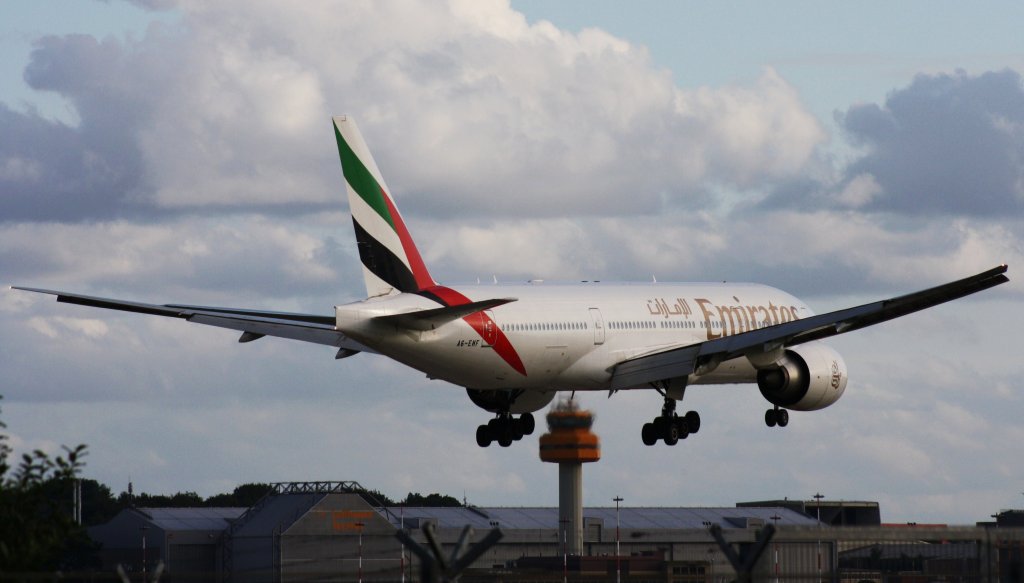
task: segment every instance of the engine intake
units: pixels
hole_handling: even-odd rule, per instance
[[[847,384],[847,368],[842,358],[836,351],[822,344],[815,343],[787,349],[784,355],[772,366],[759,369],[757,375],[757,384],[762,395],[773,405],[799,411],[808,411],[822,409],[834,403],[842,396]]]

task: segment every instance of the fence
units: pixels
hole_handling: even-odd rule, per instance
[[[727,529],[720,532],[736,558],[749,559],[749,580],[708,531],[702,529],[665,532],[642,543],[624,544],[622,557],[614,557],[614,541],[590,545],[591,557],[562,557],[556,548],[523,541],[522,533],[512,532],[462,576],[462,583],[523,583],[609,581],[628,583],[727,583],[746,580],[770,583],[934,583],[1024,583],[1024,528],[849,527],[781,527],[764,544],[755,558],[758,538],[766,529]],[[419,564],[408,554],[401,558],[394,535],[366,536],[363,556],[359,557],[356,537],[323,537],[323,544],[290,545],[284,535],[285,562],[266,561],[273,569],[235,574],[235,579],[281,582],[357,580],[356,559],[363,559],[363,581],[419,581]],[[115,572],[16,574],[0,572],[0,583],[16,581],[122,581]],[[232,576],[223,572],[177,572],[170,564],[159,579],[162,583],[224,581]],[[142,582],[141,573],[127,573],[131,581]],[[454,547],[450,538],[443,545],[448,552]]]

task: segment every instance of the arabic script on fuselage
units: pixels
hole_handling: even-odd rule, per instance
[[[797,306],[776,305],[771,301],[766,305],[744,305],[737,299],[738,305],[716,305],[711,300],[704,298],[693,298],[703,317],[708,340],[724,337],[799,319]],[[694,313],[686,299],[678,298],[671,302],[663,298],[653,298],[646,301],[648,312],[652,315],[665,318],[678,317],[689,318]]]

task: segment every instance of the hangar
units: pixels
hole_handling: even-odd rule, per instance
[[[416,563],[394,536],[402,527],[422,541],[422,527],[431,522],[444,546],[454,546],[466,525],[474,529],[478,539],[485,531],[500,527],[505,537],[478,562],[490,568],[505,568],[525,557],[563,558],[557,508],[462,507],[442,508],[389,507],[375,504],[356,482],[304,482],[275,484],[273,492],[251,508],[126,509],[108,524],[90,529],[90,536],[103,545],[102,558],[107,569],[119,563],[130,572],[150,571],[161,561],[165,562],[164,580],[214,574],[222,581],[281,581],[344,577],[393,580],[416,572]],[[715,523],[728,530],[750,530],[766,524],[814,526],[818,521],[793,510],[779,507],[663,508],[622,507],[617,514],[613,507],[584,508],[584,556],[615,557],[617,518],[619,523],[621,555],[672,560],[684,556],[681,544],[696,535],[702,538],[701,561],[706,563],[706,528]],[[141,545],[146,540],[145,558]]]
[[[623,581],[731,581],[737,573],[709,534],[710,527],[719,526],[728,542],[749,547],[768,524],[778,528],[770,550],[758,562],[756,570],[764,574],[787,572],[811,576],[840,571],[846,565],[864,574],[876,563],[881,569],[889,555],[922,557],[912,564],[923,570],[941,565],[995,570],[1000,550],[975,544],[984,537],[982,528],[936,531],[911,528],[883,529],[878,526],[834,527],[789,504],[701,508],[584,507],[584,551],[581,556],[567,556],[556,507],[393,507],[377,504],[356,482],[301,482],[275,484],[272,492],[250,508],[218,508],[128,509],[105,525],[90,528],[90,536],[104,546],[101,552],[105,570],[120,564],[128,572],[153,572],[159,562],[164,562],[162,581],[323,581],[327,580],[418,581],[419,564],[394,536],[402,528],[424,544],[423,526],[431,524],[446,554],[456,547],[465,527],[474,529],[476,541],[493,528],[499,528],[505,536],[485,553],[462,578],[463,582],[503,580],[513,573],[533,581],[551,581],[614,578],[617,571]],[[855,513],[832,507],[827,514],[843,522],[874,503],[846,503]],[[920,547],[932,539],[946,545],[941,549]],[[911,545],[917,554],[908,555],[903,545]],[[968,541],[958,546],[948,544],[960,539]],[[825,518],[825,503],[819,509]]]

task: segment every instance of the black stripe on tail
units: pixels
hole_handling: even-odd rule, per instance
[[[396,289],[402,292],[415,292],[419,289],[414,276],[410,269],[390,250],[374,238],[369,235],[353,217],[353,222],[361,263],[378,277]]]

